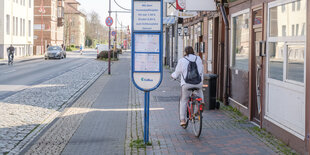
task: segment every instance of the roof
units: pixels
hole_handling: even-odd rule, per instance
[[[80,3],[75,0],[66,0],[65,2],[65,6],[64,13],[67,14],[79,14],[85,17],[86,17],[86,15],[80,11],[74,6],[75,4],[80,5]]]

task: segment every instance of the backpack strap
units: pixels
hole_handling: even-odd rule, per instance
[[[189,60],[185,57],[184,57],[186,60],[190,62],[190,60]]]
[[[195,63],[197,59],[197,55],[195,61]]]

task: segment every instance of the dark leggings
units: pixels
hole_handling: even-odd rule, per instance
[[[13,53],[9,53],[8,57],[8,61],[10,61],[10,57],[12,54],[12,60],[11,60],[12,62],[14,58],[14,54]]]

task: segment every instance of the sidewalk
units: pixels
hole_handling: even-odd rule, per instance
[[[202,133],[199,139],[194,136],[190,126],[185,130],[179,126],[178,106],[178,102],[180,94],[180,88],[179,83],[170,80],[168,70],[164,70],[164,77],[161,86],[156,90],[151,92],[150,115],[150,138],[151,146],[145,146],[135,140],[143,140],[143,104],[144,94],[134,87],[130,79],[130,53],[126,52],[120,56],[120,61],[115,62],[112,66],[112,75],[103,74],[71,107],[67,107],[57,120],[52,123],[28,146],[20,154],[63,154],[67,155],[86,154],[146,154],[150,155],[165,154],[180,154],[235,155],[260,154],[264,155],[281,154],[293,154],[292,150],[281,143],[268,134],[251,123],[234,110],[228,107],[221,108],[221,110],[207,111],[203,112],[203,126]]]
[[[32,56],[18,57],[14,57],[14,63],[21,62],[31,61],[34,60],[43,59],[44,57],[44,55],[35,55],[37,56]],[[6,65],[8,64],[8,60],[6,59],[0,59],[0,65]]]
[[[111,75],[107,75],[107,71],[95,81],[93,85],[70,106],[66,108],[62,114],[52,123],[34,140],[28,146],[24,148],[21,154],[31,155],[52,154],[84,155],[88,154],[92,155],[99,154],[124,154],[126,126],[128,106],[130,75],[130,53],[124,53],[117,62],[113,63],[111,70]]]
[[[234,112],[228,107],[222,107],[221,110],[204,111],[203,116],[203,127],[201,135],[199,139],[195,137],[190,126],[186,129],[179,127],[178,102],[180,95],[180,87],[178,82],[173,81],[169,79],[170,74],[168,70],[164,71],[163,81],[160,87],[151,93],[150,112],[150,141],[153,145],[140,148],[133,146],[135,140],[139,139],[143,140],[143,111],[131,111],[128,113],[126,147],[126,154],[190,154],[229,155],[252,154],[258,154],[267,155],[276,154],[293,153],[291,149],[287,147],[277,140],[273,138],[269,139],[265,139],[266,135],[273,137],[265,131],[260,129],[238,113]],[[129,109],[138,108],[143,108],[144,100],[143,102],[144,97],[142,92],[138,90],[131,84],[131,88]]]

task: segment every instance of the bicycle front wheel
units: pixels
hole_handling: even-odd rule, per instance
[[[199,103],[198,105],[197,103],[193,105],[193,107],[192,111],[194,112],[193,117],[191,121],[192,128],[194,133],[196,137],[199,137],[201,133],[202,127],[202,113],[199,108]]]

